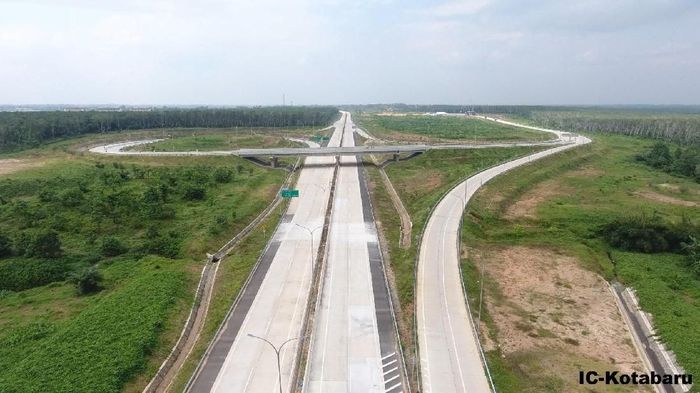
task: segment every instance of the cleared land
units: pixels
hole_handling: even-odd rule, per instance
[[[519,128],[464,116],[434,116],[409,114],[404,116],[388,116],[373,114],[362,114],[357,117],[359,127],[382,139],[415,142],[455,142],[455,140],[477,142],[495,141],[499,142],[508,141],[539,141],[551,139],[552,135],[548,133]]]
[[[46,163],[40,167],[26,168],[0,177],[0,234],[9,240],[10,255],[0,257],[0,390],[9,392],[42,391],[140,391],[171,349],[187,316],[206,252],[215,250],[252,220],[272,199],[286,174],[281,171],[263,169],[236,158],[178,158],[121,157],[117,160],[76,152],[72,146],[92,140],[88,137],[53,144],[26,152],[13,154],[12,159]],[[212,307],[212,315],[221,317],[248,273],[269,233],[264,231],[252,235],[221,273],[226,279],[218,288],[225,288],[226,296]],[[71,275],[92,267],[102,275],[101,291],[79,297],[74,286],[65,280]],[[129,135],[112,135],[125,140]],[[52,238],[60,242],[57,251]]]
[[[635,160],[635,156],[647,150],[654,141],[621,136],[597,135],[593,144],[546,159],[497,178],[478,193],[469,208],[463,228],[463,273],[473,311],[478,310],[481,265],[485,271],[482,333],[489,350],[487,354],[499,392],[548,391],[577,391],[577,369],[629,369],[640,367],[623,329],[621,319],[603,280],[616,279],[637,289],[642,308],[653,314],[657,331],[689,373],[697,374],[700,367],[700,330],[687,328],[697,324],[700,317],[699,297],[700,283],[681,255],[622,252],[612,248],[598,235],[598,229],[615,218],[635,214],[655,215],[668,222],[678,222],[683,217],[696,223],[700,218],[700,211],[686,204],[672,203],[669,199],[640,197],[640,193],[654,192],[670,198],[696,203],[700,186],[687,178],[673,176],[651,168]]]

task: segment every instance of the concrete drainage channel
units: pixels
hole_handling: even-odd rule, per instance
[[[647,314],[640,309],[634,290],[625,287],[617,281],[609,285],[614,297],[633,338],[634,345],[648,370],[661,374],[684,374],[683,370],[677,363],[673,354],[668,351],[658,339]],[[658,393],[682,393],[687,392],[691,389],[691,385],[653,385]]]
[[[214,254],[207,254],[207,262],[202,271],[190,313],[177,342],[150,382],[144,389],[143,393],[164,392],[168,390],[180,367],[188,357],[199,336],[199,331],[205,320],[212,291],[218,268],[218,264],[237,244],[248,236],[261,222],[267,218],[282,201],[278,192],[274,200],[249,224],[235,236],[225,244]],[[288,187],[298,169],[300,160],[297,160],[279,191]],[[248,282],[247,280],[238,296],[243,292]],[[199,327],[193,336],[192,332],[195,326]],[[207,300],[202,308],[203,300],[206,295]],[[252,271],[257,269],[260,259]],[[239,300],[235,299],[234,306]]]

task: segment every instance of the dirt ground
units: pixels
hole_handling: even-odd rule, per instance
[[[537,218],[536,211],[538,205],[542,202],[555,196],[564,195],[575,190],[563,185],[559,179],[552,179],[538,184],[533,188],[528,191],[514,203],[507,208],[504,215],[505,219],[530,218]],[[560,178],[571,177],[597,177],[605,174],[601,169],[593,167],[584,167],[566,173]]]
[[[37,161],[33,161],[21,159],[0,159],[0,176],[9,174],[17,172],[26,169],[38,167],[44,164],[43,162]]]
[[[552,360],[550,354],[558,354],[550,367],[540,368],[533,372],[560,377],[566,386],[565,391],[576,391],[580,388],[575,377],[565,378],[565,374],[575,373],[584,364],[591,364],[604,369],[641,372],[643,368],[607,283],[603,278],[580,267],[575,258],[558,254],[550,250],[524,247],[512,247],[475,256],[478,263],[482,260],[487,275],[496,285],[496,289],[487,295],[484,301],[496,328],[496,336],[484,340],[487,348],[498,344],[504,357],[535,359],[537,364]]]
[[[558,195],[563,195],[572,190],[564,188],[558,180],[549,180],[540,183],[526,193],[514,203],[507,208],[503,217],[510,220],[518,218],[536,218],[536,209],[539,204],[544,201]]]
[[[675,205],[682,206],[686,206],[691,207],[700,205],[698,202],[690,201],[685,200],[662,194],[652,191],[648,190],[635,193],[642,197],[653,201]]]

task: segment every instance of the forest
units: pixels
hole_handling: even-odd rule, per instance
[[[478,114],[490,114],[503,115],[540,126],[576,132],[610,133],[666,140],[689,144],[700,144],[700,106],[588,106],[582,107],[550,106],[469,105],[418,105],[392,104],[390,105],[376,105],[354,106],[345,108],[363,112],[380,112],[384,111],[407,112],[432,112],[465,113],[472,111]]]
[[[12,151],[30,147],[35,147],[45,142],[57,139],[93,133],[105,133],[140,129],[201,127],[205,128],[248,127],[315,127],[331,123],[337,115],[338,111],[335,107],[319,106],[315,107],[261,107],[181,109],[167,108],[148,111],[131,111],[115,112],[103,111],[67,112],[54,111],[36,112],[0,112],[0,152]]]

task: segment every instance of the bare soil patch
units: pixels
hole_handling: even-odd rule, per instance
[[[550,250],[524,247],[510,247],[481,256],[486,273],[496,284],[496,289],[483,299],[496,326],[496,337],[490,338],[498,344],[504,357],[517,359],[524,356],[537,358],[542,353],[558,353],[557,360],[552,366],[541,370],[542,374],[555,375],[563,370],[577,369],[577,365],[588,362],[624,372],[643,371],[643,366],[631,342],[630,335],[623,321],[607,282],[602,277],[580,267],[575,258],[558,254]],[[578,389],[575,378],[562,378],[565,384],[573,384],[564,391],[574,391]]]
[[[536,209],[539,204],[546,200],[559,195],[563,195],[571,191],[571,189],[564,187],[559,180],[550,180],[540,183],[530,190],[525,193],[521,198],[507,208],[504,215],[505,219],[530,218],[536,218]]]
[[[44,165],[44,162],[40,161],[29,160],[23,159],[0,159],[0,176],[9,174],[17,172],[22,170],[27,169],[38,167]]]
[[[638,195],[650,200],[657,202],[665,203],[674,205],[691,207],[699,205],[700,203],[692,201],[685,200],[662,194],[650,190],[646,190],[635,193]]]
[[[586,166],[569,172],[565,175],[576,177],[596,177],[601,176],[605,173],[602,169],[590,166]]]

